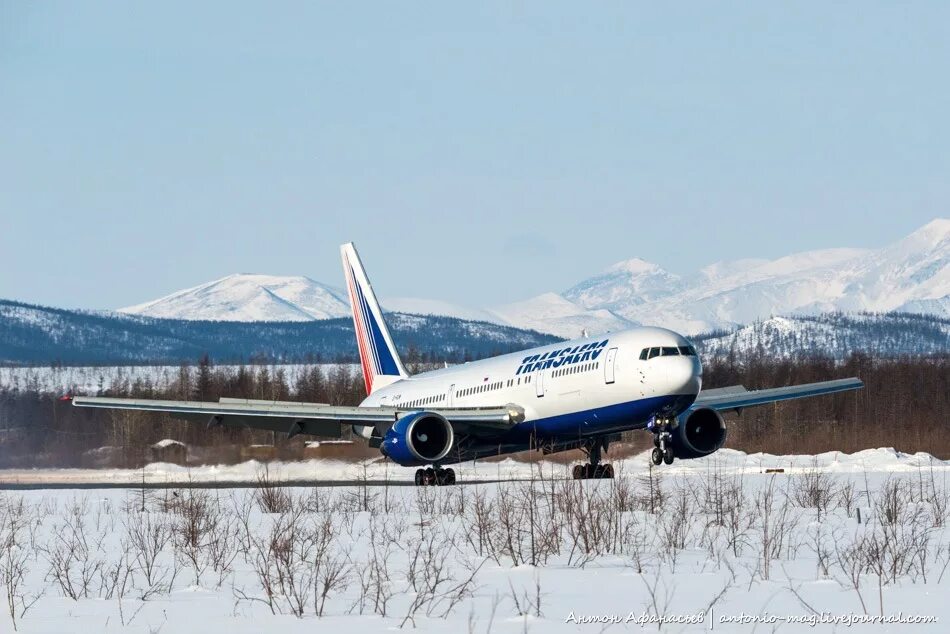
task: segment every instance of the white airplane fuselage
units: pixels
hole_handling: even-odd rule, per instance
[[[517,406],[524,410],[524,420],[513,428],[504,439],[505,444],[524,444],[531,435],[539,441],[587,437],[643,428],[655,416],[672,417],[688,409],[701,390],[702,365],[690,343],[682,336],[668,329],[645,327],[563,342],[419,374],[377,389],[362,402],[360,406],[385,406],[403,409],[436,410],[441,408]],[[643,359],[644,350],[658,349],[655,357]],[[371,428],[361,428],[358,432],[368,438]]]

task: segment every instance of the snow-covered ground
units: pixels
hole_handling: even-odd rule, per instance
[[[618,463],[616,480],[579,482],[564,479],[565,465],[504,463],[460,467],[461,479],[529,478],[522,480],[440,488],[357,486],[318,488],[48,491],[0,492],[0,591],[12,599],[20,632],[134,631],[139,632],[360,632],[405,629],[435,632],[588,632],[637,630],[641,619],[653,630],[657,615],[670,619],[660,631],[906,631],[908,619],[937,618],[936,622],[913,625],[913,631],[943,632],[950,617],[950,530],[950,465],[924,454],[906,455],[883,449],[849,455],[775,456],[724,451],[711,458],[650,470],[643,454]],[[351,478],[334,464],[270,465],[272,478],[295,476],[294,468]],[[843,620],[881,618],[904,622],[846,624]],[[3,602],[0,631],[10,631],[13,625]],[[192,469],[191,478],[216,477],[220,472]],[[386,474],[381,464],[367,467],[372,479]],[[256,476],[259,464],[232,468]],[[411,476],[411,470],[389,469],[390,477]],[[150,476],[173,468],[153,466]]]
[[[141,469],[0,469],[0,485],[128,484],[132,486],[140,485],[143,479],[153,485],[184,483],[243,483],[256,481],[258,475],[266,465],[272,478],[288,483],[304,481],[357,481],[384,482],[388,480],[409,481],[413,480],[414,468],[404,468],[380,458],[358,463],[325,459],[263,463],[253,460],[233,465],[211,465],[191,467],[165,463],[152,463]],[[890,448],[879,448],[848,454],[829,452],[813,456],[795,455],[749,454],[731,449],[723,449],[704,459],[676,461],[672,466],[662,466],[662,474],[702,477],[712,469],[720,473],[733,475],[758,474],[768,469],[783,469],[785,473],[796,474],[821,468],[823,472],[846,474],[882,473],[913,474],[923,469],[950,473],[950,462],[937,459],[927,453],[905,454]],[[538,477],[567,478],[571,465],[545,461],[534,463],[505,459],[491,462],[468,462],[453,466],[460,480],[482,482]],[[649,472],[648,453],[613,462],[618,470],[631,477],[637,477]]]

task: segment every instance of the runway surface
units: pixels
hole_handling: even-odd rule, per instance
[[[69,490],[96,490],[119,489],[138,490],[142,489],[155,490],[193,489],[229,489],[258,488],[259,482],[251,480],[238,481],[150,482],[140,483],[116,482],[0,482],[0,491]],[[383,488],[388,487],[416,487],[414,480],[399,480],[284,480],[270,483],[274,486],[322,488],[353,487]],[[465,481],[459,480],[453,486],[463,486],[504,482],[527,481],[529,478],[510,478],[508,479],[474,479]]]

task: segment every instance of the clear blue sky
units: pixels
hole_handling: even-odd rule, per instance
[[[768,257],[826,246],[881,246],[950,210],[950,3],[825,2],[667,3],[364,3],[123,2],[2,2],[0,15],[0,297],[71,307],[110,308],[136,303],[234,272],[301,274],[340,285],[339,243],[355,240],[380,295],[432,297],[484,306],[562,289],[616,261],[638,256],[680,273],[723,258]]]

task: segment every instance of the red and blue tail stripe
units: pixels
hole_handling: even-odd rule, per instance
[[[344,270],[354,321],[354,325],[360,356],[365,385],[368,395],[376,388],[382,387],[408,375],[396,351],[377,300],[352,242],[341,246]]]

